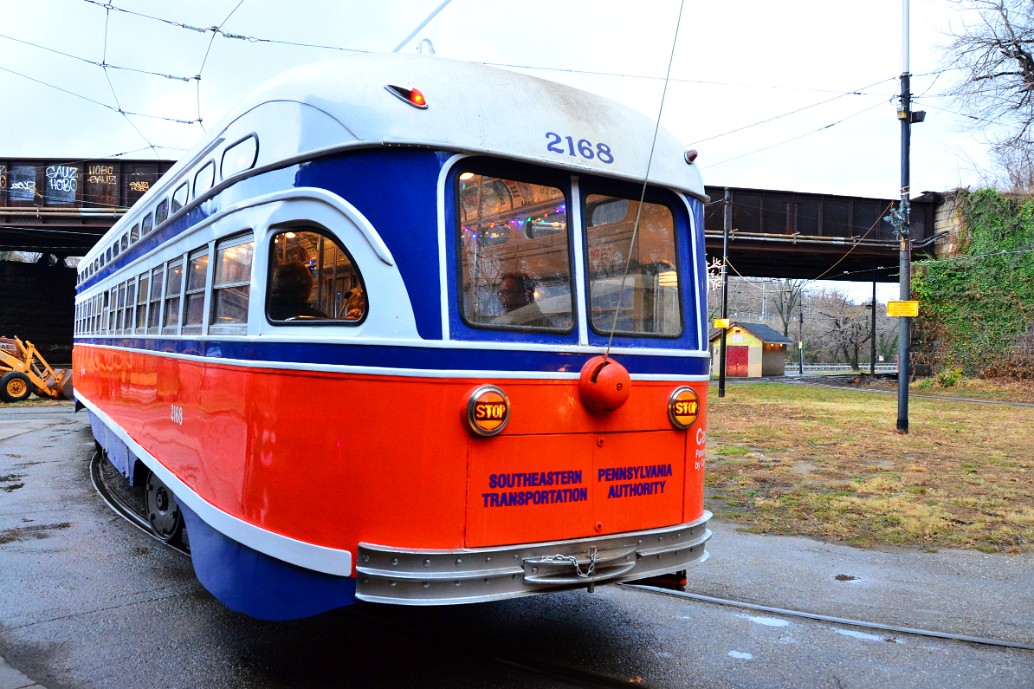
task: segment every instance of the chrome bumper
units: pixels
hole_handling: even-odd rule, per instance
[[[712,533],[706,527],[712,513],[707,512],[693,523],[660,529],[583,539],[476,549],[415,551],[363,543],[359,545],[356,572],[358,598],[363,601],[407,605],[440,605],[491,601],[575,588],[589,588],[601,584],[635,580],[678,571],[708,558],[704,545]]]

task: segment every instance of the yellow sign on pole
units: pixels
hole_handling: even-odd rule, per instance
[[[887,315],[890,317],[908,317],[913,318],[918,316],[919,308],[919,302],[916,300],[902,300],[898,301],[887,301]]]
[[[720,330],[729,328],[730,324],[730,319],[716,318],[714,321],[714,328]]]

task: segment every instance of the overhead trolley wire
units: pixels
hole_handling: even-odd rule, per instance
[[[772,149],[832,128],[883,105],[885,101],[880,102],[833,122],[813,130],[755,150],[740,154],[730,158],[707,165],[709,169],[746,157]]]
[[[667,78],[671,72],[677,47],[677,41],[684,9],[685,0],[681,0],[673,37],[671,50],[667,67],[665,80],[658,110],[649,155],[645,172],[639,201],[628,248],[626,262],[618,292],[618,300],[614,310],[614,314],[604,358],[608,359],[616,331],[622,296],[624,292],[626,279],[631,265],[633,250],[636,245],[642,211],[649,182],[664,105],[669,83]]]
[[[222,29],[222,24],[218,26],[202,27],[122,8],[108,2],[101,2],[97,0],[82,0],[83,2],[111,10],[166,24],[170,26],[200,33],[212,32],[225,38],[239,40],[254,43],[263,43],[355,53],[367,53],[368,51],[338,46],[315,44],[266,38],[241,34],[230,33]]]
[[[198,77],[190,77],[173,75],[108,63],[106,59],[106,43],[105,47],[105,58],[100,62],[77,55],[0,33],[1,38],[26,45],[90,65],[107,69],[112,69],[159,77],[171,80],[188,82]]]

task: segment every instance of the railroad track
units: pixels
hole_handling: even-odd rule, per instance
[[[586,669],[548,661],[470,639],[451,640],[429,631],[415,630],[402,619],[396,619],[393,613],[385,614],[370,604],[359,603],[348,610],[348,615],[369,624],[385,627],[393,634],[432,644],[446,651],[494,663],[514,671],[547,679],[557,683],[572,686],[607,689],[631,686],[648,687],[640,678],[614,677]],[[886,633],[932,638],[994,647],[1034,651],[1030,644],[845,618],[813,612],[796,610],[661,588],[628,582],[621,587],[648,595],[661,595],[699,603],[758,611],[780,616],[806,619],[849,627],[880,631]],[[115,480],[124,481],[114,470],[105,470],[102,456],[98,452],[91,462],[91,475],[95,488],[106,503],[129,523],[147,534],[160,544],[188,557],[190,551],[179,544],[166,542],[155,535],[139,506],[126,499],[127,488],[108,485]]]
[[[119,475],[103,457],[102,452],[96,451],[91,460],[90,471],[92,483],[102,499],[115,513],[159,543],[185,556],[190,557],[189,548],[182,543],[162,540],[153,530],[144,513],[142,499],[138,505],[126,497],[139,489],[127,486],[113,486],[108,484],[113,477],[124,483],[125,479]]]

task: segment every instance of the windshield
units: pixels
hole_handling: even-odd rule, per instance
[[[573,324],[572,296],[567,201],[564,192],[558,187],[490,176],[464,171],[459,179],[461,313],[468,324],[480,327],[569,331]]]

